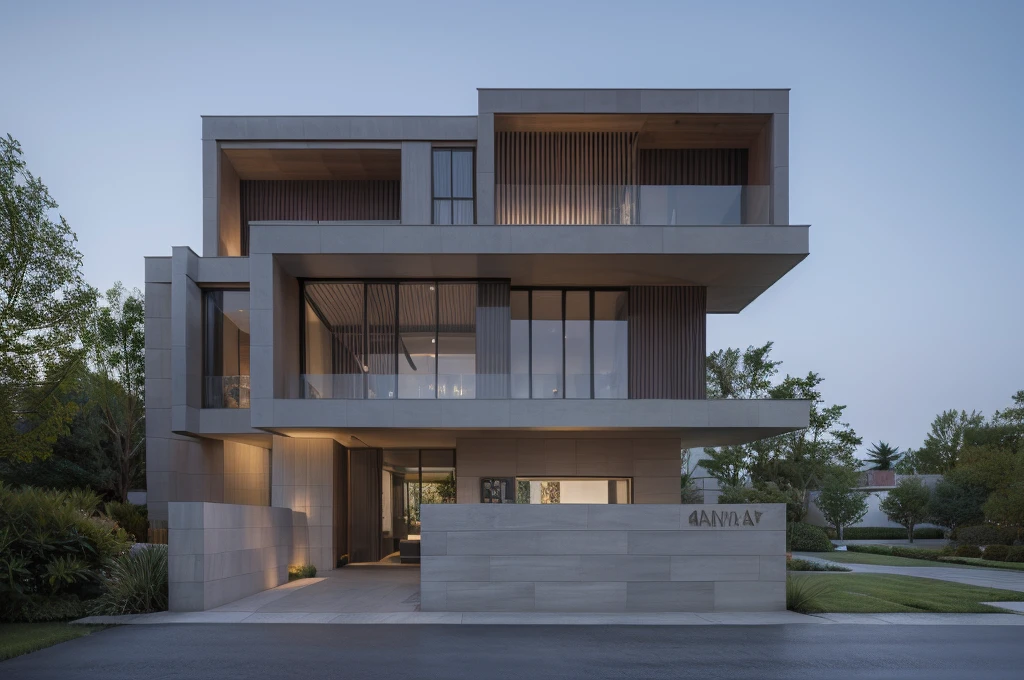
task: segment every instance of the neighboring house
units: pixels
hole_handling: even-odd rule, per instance
[[[868,510],[863,519],[851,527],[878,527],[903,528],[899,524],[890,521],[886,515],[880,509],[880,502],[886,498],[889,491],[897,486],[902,480],[916,477],[932,490],[943,476],[939,475],[900,475],[891,470],[865,470],[860,473],[861,479],[858,489],[868,493],[866,500]],[[819,492],[811,492],[811,502],[806,521],[819,526],[828,526],[828,522],[824,518],[814,501]],[[921,528],[932,528],[938,525],[923,523],[917,526]]]
[[[504,499],[517,502],[679,504],[680,449],[747,442],[808,426],[809,406],[805,401],[705,400],[706,315],[739,313],[808,255],[808,227],[789,224],[789,90],[481,90],[477,116],[210,116],[202,119],[203,238],[201,256],[185,245],[146,260],[147,440],[148,504],[155,537],[168,528],[169,502],[195,501],[246,506],[231,516],[172,517],[171,529],[229,530],[287,520],[302,528],[295,554],[326,571],[345,555],[353,562],[377,562],[418,538],[420,501],[471,503]],[[258,505],[289,509],[293,514],[252,510]]]

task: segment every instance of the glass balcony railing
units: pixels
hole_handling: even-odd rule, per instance
[[[305,374],[301,376],[302,398],[311,399],[559,399],[591,399],[591,375],[583,373],[570,375],[513,373],[509,375],[497,374],[441,374],[436,376],[377,374]],[[626,376],[620,373],[599,373],[593,376],[594,399],[626,399],[628,395]],[[531,398],[531,377],[533,394]]]
[[[237,375],[235,376],[206,376],[204,380],[204,408],[250,408],[250,375]]]
[[[766,185],[507,185],[496,185],[495,224],[514,225],[737,225],[770,223],[770,187]]]

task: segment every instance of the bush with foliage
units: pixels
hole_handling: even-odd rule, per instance
[[[787,507],[787,522],[798,522],[803,519],[805,512],[800,494],[793,489],[783,490],[773,482],[766,482],[752,487],[736,486],[729,486],[723,487],[718,500],[719,504],[735,504],[784,503]]]
[[[980,558],[982,555],[982,551],[977,545],[965,545],[967,544],[957,546],[954,553],[955,557]]]
[[[985,548],[982,557],[987,560],[996,561],[1007,561],[1010,548],[1007,546],[998,544],[994,544]]]
[[[865,545],[851,545],[846,547],[849,552],[855,552],[900,557],[911,559],[919,559],[933,561],[938,561],[943,557],[953,553],[944,549],[939,550],[924,548],[918,548],[903,546]]]
[[[148,511],[147,507],[126,502],[125,503],[115,501],[104,504],[104,514],[116,522],[122,528],[137,542],[147,542],[148,530]]]
[[[100,595],[102,572],[109,562],[128,551],[129,541],[127,534],[110,519],[95,514],[101,499],[90,491],[57,491],[28,487],[15,490],[0,484],[0,620],[15,621],[57,620],[82,616],[86,610],[84,602]]]
[[[986,546],[991,545],[1012,545],[1016,537],[1016,531],[990,524],[979,525],[959,528],[951,538],[958,545]]]
[[[1005,561],[1017,563],[1024,563],[1024,546],[1010,546]]]
[[[786,561],[787,571],[801,571],[824,572],[849,572],[851,569],[838,564],[793,558]]]
[[[103,593],[91,603],[89,609],[93,614],[108,615],[135,614],[166,610],[168,605],[168,549],[166,545],[148,545],[132,552],[118,556],[111,562],[103,579]]]
[[[802,522],[790,523],[787,527],[787,542],[788,550],[802,552],[828,552],[833,551],[834,547],[823,528]]]
[[[317,572],[315,565],[309,564],[303,564],[301,565],[293,565],[289,567],[289,581],[299,579],[315,577]]]

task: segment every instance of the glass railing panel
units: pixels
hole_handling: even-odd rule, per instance
[[[589,398],[591,378],[589,373],[570,374],[566,376],[559,374],[513,373],[506,375],[447,374],[435,376],[360,374],[331,375],[327,374],[305,374],[301,376],[302,398],[313,399],[531,399]],[[622,373],[598,373],[593,376],[594,399],[628,399],[627,376]],[[563,395],[562,390],[567,384],[573,387],[569,394]],[[248,388],[244,393],[244,407],[248,407]]]
[[[765,185],[514,185],[496,185],[495,224],[510,225],[649,225],[653,226],[770,224],[770,187]]]
[[[250,375],[237,375],[235,376],[205,376],[204,381],[204,408],[250,408]]]

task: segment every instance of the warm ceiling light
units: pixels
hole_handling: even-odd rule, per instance
[[[434,286],[430,286],[429,289],[430,291],[434,291],[435,290]]]
[[[436,341],[433,337],[431,340],[432,345],[433,343],[434,345]]]

